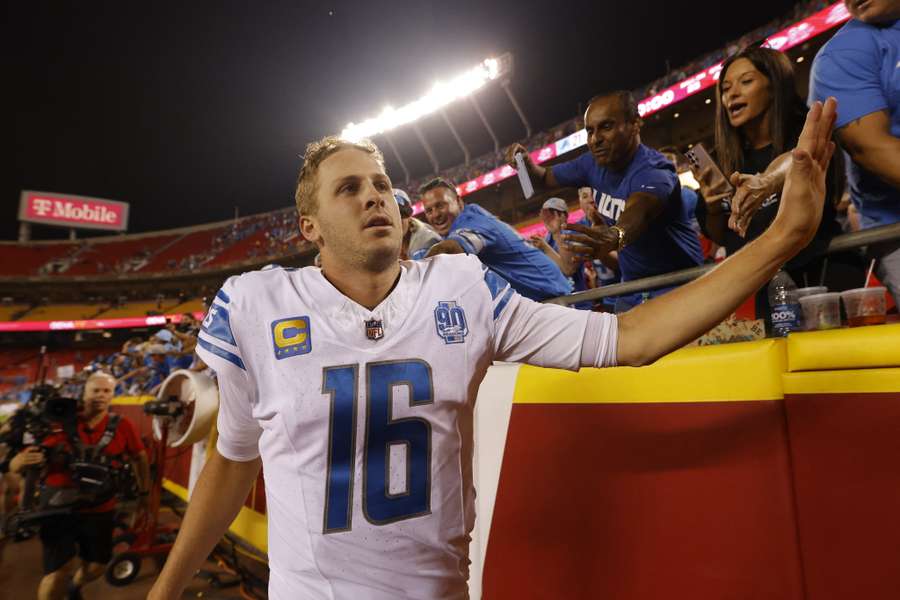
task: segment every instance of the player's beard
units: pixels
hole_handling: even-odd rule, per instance
[[[323,226],[323,248],[328,247],[332,256],[341,262],[360,270],[372,273],[381,273],[388,269],[399,261],[402,242],[391,237],[395,243],[389,243],[385,239],[367,246],[360,237],[347,236],[344,232],[330,232],[327,227]]]
[[[375,273],[381,273],[389,268],[399,260],[401,247],[383,244],[362,254],[364,258],[362,266],[365,270]]]

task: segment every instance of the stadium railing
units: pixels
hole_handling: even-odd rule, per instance
[[[596,301],[604,298],[643,292],[666,287],[680,285],[698,278],[714,268],[717,264],[705,264],[697,267],[596,288],[550,299],[544,302],[567,305],[588,301]],[[826,255],[879,243],[900,240],[900,223],[888,225],[845,234],[834,237],[828,247],[822,254]]]

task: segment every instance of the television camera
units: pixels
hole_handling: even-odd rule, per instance
[[[57,487],[49,485],[44,481],[44,468],[40,465],[28,466],[23,473],[24,482],[20,509],[9,517],[3,528],[9,536],[34,526],[47,518],[71,513],[78,509],[100,505],[117,495],[127,499],[137,497],[137,484],[131,464],[127,461],[116,460],[101,452],[111,439],[119,417],[110,417],[111,424],[98,445],[89,447],[82,444],[77,432],[77,423],[81,400],[61,394],[60,388],[45,384],[34,387],[28,403],[11,417],[9,424],[0,438],[0,442],[8,446],[11,457],[28,447],[35,446],[41,448],[46,464],[56,465],[68,473],[73,483],[74,487]],[[65,443],[46,443],[53,440],[59,441],[61,435]]]

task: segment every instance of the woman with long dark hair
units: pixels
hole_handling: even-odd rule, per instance
[[[777,212],[785,177],[790,161],[790,150],[796,143],[803,124],[807,108],[797,92],[792,64],[783,53],[769,48],[749,47],[724,61],[717,89],[715,157],[719,167],[734,187],[733,193],[711,188],[709,172],[698,174],[705,202],[700,211],[700,221],[706,234],[714,241],[724,246],[729,256],[766,230]],[[863,279],[851,284],[847,266],[856,274],[859,262],[852,256],[830,257],[827,261],[818,255],[827,247],[832,237],[842,232],[834,211],[843,191],[843,166],[840,153],[836,153],[828,172],[828,183],[822,220],[814,240],[785,267],[799,286],[825,284],[834,289],[859,286]],[[768,312],[764,298],[758,298],[757,313],[761,317]],[[732,195],[730,204],[722,200]]]

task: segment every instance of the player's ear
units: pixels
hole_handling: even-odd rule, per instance
[[[299,218],[299,227],[301,235],[308,241],[314,244],[318,244],[321,239],[321,233],[316,219],[308,215],[301,215]]]

